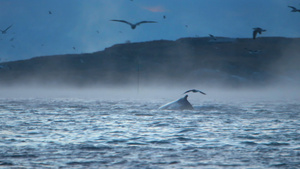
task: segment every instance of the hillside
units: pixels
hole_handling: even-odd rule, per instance
[[[219,37],[216,41],[209,38],[182,38],[175,41],[161,40],[147,42],[118,44],[95,53],[62,55],[36,57],[31,59],[19,61],[0,63],[0,84],[5,85],[38,83],[46,85],[57,84],[70,84],[76,86],[96,85],[107,84],[121,85],[128,84],[136,84],[138,79],[141,84],[151,84],[161,83],[172,84],[175,82],[179,84],[195,83],[198,84],[226,84],[231,86],[248,85],[266,85],[280,79],[285,81],[287,79],[294,83],[299,83],[300,63],[300,39],[296,38],[268,37],[254,39],[235,39]]]

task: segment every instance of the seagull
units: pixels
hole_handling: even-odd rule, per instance
[[[253,50],[245,48],[245,50],[247,50],[249,54],[253,54],[256,55],[254,54],[259,54],[263,51],[261,50]]]
[[[11,25],[4,30],[0,30],[2,33],[2,34],[6,34],[7,30],[11,28],[13,25],[14,24]]]
[[[291,12],[300,12],[300,10],[292,6],[287,6],[291,8],[292,8]]]
[[[252,28],[254,29],[253,34],[253,39],[255,39],[258,32],[260,35],[261,33],[267,31],[261,28],[257,27],[258,28]]]
[[[217,40],[214,35],[210,34],[209,35],[213,40]]]
[[[198,92],[204,95],[205,95],[207,94],[199,90],[195,89],[190,89],[192,90],[188,90],[182,94],[185,94],[191,92],[195,93]]]
[[[113,21],[122,22],[130,25],[132,29],[135,29],[136,27],[137,26],[144,23],[158,23],[154,21],[141,21],[137,23],[133,24],[127,21],[123,20],[110,20]]]

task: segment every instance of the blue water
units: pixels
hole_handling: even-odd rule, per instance
[[[225,102],[208,101],[196,106],[194,111],[157,110],[158,107],[165,103],[160,100],[114,100],[80,99],[52,99],[0,99],[0,168],[122,168],[126,169],[157,168],[280,168],[300,168],[300,103],[296,102]]]

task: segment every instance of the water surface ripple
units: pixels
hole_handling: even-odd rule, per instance
[[[122,168],[126,169],[155,168],[277,168],[300,168],[300,103],[268,102],[224,103],[206,102],[200,106],[196,106],[196,110],[186,111],[156,110],[162,103],[154,101],[137,101],[119,100],[115,101],[99,100],[64,99],[0,99],[0,106],[0,168]]]

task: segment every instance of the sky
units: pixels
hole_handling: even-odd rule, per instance
[[[300,0],[150,0],[33,0],[0,0],[0,29],[4,31],[8,26],[13,25],[5,34],[0,34],[0,62],[28,59],[39,56],[66,54],[88,53],[101,51],[116,44],[131,42],[142,42],[156,40],[174,40],[185,37],[207,37],[209,33],[218,36],[236,38],[252,38],[252,28],[259,27],[268,30],[259,37],[285,37],[300,38],[300,12],[291,12],[290,5],[300,9]],[[158,23],[151,23],[143,24],[132,30],[129,25],[122,23],[109,21],[113,19],[124,20],[134,23],[144,20],[151,21],[155,21]],[[50,10],[52,14],[48,14]]]

